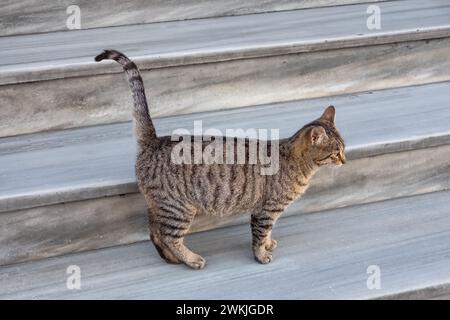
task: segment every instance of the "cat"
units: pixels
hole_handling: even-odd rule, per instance
[[[335,107],[328,106],[320,117],[304,126],[289,138],[279,140],[279,170],[273,175],[262,175],[260,171],[263,163],[249,164],[174,164],[171,160],[171,154],[178,141],[172,141],[170,136],[158,137],[150,116],[142,78],[136,64],[123,54],[114,50],[105,50],[94,59],[98,62],[105,59],[114,60],[121,64],[127,76],[134,103],[133,114],[138,147],[136,163],[136,173],[138,186],[148,205],[148,211],[150,238],[161,257],[168,263],[183,263],[194,269],[202,269],[205,265],[204,258],[188,249],[183,241],[195,216],[202,214],[224,216],[247,212],[251,214],[252,246],[254,256],[257,261],[263,264],[271,262],[277,243],[272,237],[272,230],[275,223],[284,210],[306,190],[312,177],[319,167],[329,164],[342,165],[346,162],[344,141],[335,126]],[[245,139],[245,158],[249,158],[249,139]],[[202,142],[202,148],[206,147],[209,142]],[[238,138],[233,139],[238,142]]]

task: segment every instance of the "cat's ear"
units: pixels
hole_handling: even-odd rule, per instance
[[[317,126],[310,128],[308,132],[307,131],[307,136],[309,139],[311,144],[314,145],[320,144],[327,136],[325,129],[321,126]]]
[[[335,117],[335,107],[331,105],[330,106],[326,108],[326,109],[320,118],[321,119],[328,121],[332,123],[334,123]]]

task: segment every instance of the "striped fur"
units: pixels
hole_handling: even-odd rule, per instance
[[[156,141],[156,132],[149,114],[148,106],[143,82],[139,70],[136,65],[136,64],[123,54],[115,50],[103,50],[105,51],[95,57],[95,61],[99,62],[105,59],[109,59],[114,60],[121,64],[127,76],[129,85],[132,93],[134,104],[133,114],[136,125],[136,132],[139,144],[143,147],[149,147],[149,143]]]
[[[112,59],[121,64],[128,78],[134,101],[134,116],[139,148],[136,163],[136,174],[139,188],[145,198],[149,208],[148,212],[150,233],[150,237],[161,257],[169,263],[183,263],[198,270],[204,267],[205,260],[185,246],[183,240],[196,216],[200,215],[227,216],[242,213],[251,213],[252,245],[255,258],[259,263],[269,263],[272,259],[272,254],[277,245],[271,234],[275,223],[283,211],[306,190],[313,175],[320,166],[333,163],[338,165],[345,164],[344,143],[334,125],[335,110],[333,106],[328,107],[321,117],[303,127],[290,138],[279,141],[279,171],[273,175],[261,175],[262,163],[248,164],[249,140],[245,139],[246,164],[175,164],[171,162],[171,151],[178,142],[171,141],[170,137],[157,137],[148,109],[142,79],[135,64],[123,54],[113,50],[105,50],[95,60]],[[203,150],[210,142],[203,142]],[[227,152],[224,144],[223,151]]]

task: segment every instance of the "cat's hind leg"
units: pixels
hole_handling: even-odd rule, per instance
[[[175,257],[172,253],[168,248],[164,246],[160,239],[161,237],[159,231],[160,228],[158,224],[152,216],[154,214],[149,210],[148,212],[149,216],[149,220],[150,238],[156,249],[161,258],[165,260],[167,263],[176,264],[177,264],[181,263],[181,261]]]
[[[175,264],[179,264],[182,262],[174,256],[169,249],[164,246],[161,242],[158,237],[153,234],[151,234],[151,239],[157,251],[161,258],[165,260],[168,263]]]
[[[186,209],[182,211],[178,208],[166,206],[160,208],[157,217],[158,221],[160,238],[162,245],[169,250],[175,258],[192,268],[197,269],[202,269],[205,265],[206,262],[204,258],[193,252],[184,245],[184,238],[188,231],[194,218],[195,213]]]

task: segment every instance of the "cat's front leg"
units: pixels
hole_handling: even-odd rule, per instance
[[[261,212],[253,214],[251,218],[252,238],[252,245],[255,258],[257,261],[263,264],[266,264],[272,261],[272,254],[277,245],[277,241],[271,238],[272,229],[276,221],[283,211],[278,211],[262,210]]]

